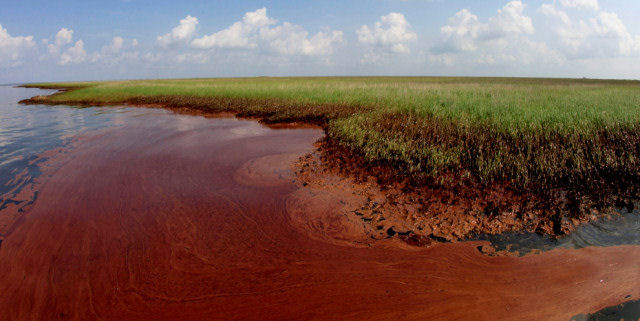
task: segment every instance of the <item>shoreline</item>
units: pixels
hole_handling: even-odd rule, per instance
[[[344,146],[329,134],[329,119],[318,117],[296,118],[255,111],[239,111],[241,105],[279,104],[279,101],[242,99],[238,100],[212,97],[213,102],[203,98],[190,105],[189,100],[181,102],[181,97],[140,97],[118,102],[52,100],[63,93],[87,87],[23,86],[18,87],[60,90],[48,96],[37,96],[20,101],[21,104],[33,104],[87,106],[125,105],[139,107],[163,108],[176,112],[200,115],[207,117],[236,117],[240,119],[253,119],[272,128],[293,128],[310,126],[323,129],[325,136],[321,140],[316,151],[297,163],[297,172],[306,177],[305,185],[314,181],[317,187],[322,186],[330,188],[333,182],[322,182],[318,173],[332,171],[350,184],[352,193],[367,194],[367,189],[375,189],[380,201],[370,201],[354,211],[365,222],[384,232],[406,238],[409,243],[429,244],[433,241],[453,241],[469,239],[482,234],[500,234],[506,232],[533,232],[557,238],[570,233],[578,226],[608,216],[617,215],[615,209],[623,207],[633,209],[638,197],[631,197],[633,188],[623,192],[605,189],[582,194],[558,189],[534,191],[522,190],[507,183],[484,184],[463,173],[445,172],[435,179],[406,173],[393,163],[368,160],[352,148]],[[377,224],[390,219],[403,222],[394,227]],[[220,103],[222,107],[213,112],[206,103]],[[403,204],[403,214],[394,208],[399,198]],[[364,191],[361,182],[368,182],[369,186]]]
[[[414,185],[406,181],[397,181],[387,178],[380,184],[380,177],[375,174],[386,173],[394,169],[382,165],[374,167],[365,165],[354,155],[340,146],[335,146],[325,138],[317,142],[315,151],[299,159],[294,166],[298,178],[303,185],[319,190],[327,190],[338,189],[348,194],[361,197],[367,201],[353,202],[348,197],[339,201],[350,205],[347,212],[357,215],[364,222],[374,227],[376,232],[370,236],[376,240],[394,236],[403,239],[409,244],[428,245],[434,242],[451,242],[468,240],[483,234],[497,235],[509,232],[531,232],[556,238],[569,234],[580,225],[618,214],[614,212],[592,212],[579,218],[567,219],[557,222],[552,211],[544,207],[548,205],[537,199],[535,195],[519,194],[500,188],[475,189],[463,186],[443,186]]]
[[[7,294],[0,299],[1,317],[51,319],[62,313],[81,319],[98,317],[107,320],[195,320],[228,316],[250,320],[271,319],[329,319],[337,315],[349,320],[394,319],[420,320],[429,319],[568,319],[577,314],[592,312],[627,301],[638,299],[637,268],[638,246],[593,247],[578,250],[560,249],[523,257],[487,255],[483,250],[488,241],[436,243],[428,247],[408,246],[397,237],[372,241],[361,218],[346,211],[336,195],[363,199],[367,196],[350,194],[350,182],[323,171],[316,173],[339,184],[317,189],[315,183],[296,180],[294,160],[314,150],[312,143],[322,136],[321,130],[271,131],[253,121],[194,117],[158,111],[142,111],[143,117],[128,117],[125,112],[121,125],[79,135],[75,140],[81,145],[51,160],[63,166],[46,168],[47,181],[37,187],[40,198],[0,249],[0,284]],[[301,173],[313,177],[314,172]]]

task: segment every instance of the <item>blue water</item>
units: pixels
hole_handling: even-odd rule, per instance
[[[130,107],[92,107],[82,108],[66,106],[20,105],[17,101],[37,95],[45,95],[55,92],[50,90],[15,88],[11,86],[0,86],[0,211],[9,205],[36,201],[36,199],[24,200],[16,198],[18,193],[40,175],[39,164],[47,159],[40,156],[43,152],[67,145],[75,135],[109,126],[117,126],[125,117],[134,117],[148,113],[158,113],[158,110]],[[531,233],[510,233],[494,236],[487,235],[479,236],[478,239],[489,240],[497,249],[508,249],[526,253],[533,249],[550,250],[556,248],[581,248],[589,246],[610,246],[628,244],[640,245],[640,210],[630,212],[622,211],[620,216],[584,225],[568,236],[560,239],[555,239]],[[616,307],[609,308],[590,316],[576,316],[575,320],[616,320],[630,316],[640,317],[639,303],[635,301]]]
[[[134,117],[149,113],[156,113],[160,111],[133,107],[88,107],[84,108],[67,106],[21,105],[18,101],[37,95],[52,94],[54,90],[27,89],[0,85],[0,211],[10,203],[15,203],[16,194],[40,175],[39,164],[47,159],[38,156],[44,152],[68,144],[73,136],[85,132],[116,125],[126,117]],[[640,210],[631,212],[622,211],[621,216],[581,226],[569,236],[559,239],[554,239],[532,233],[508,233],[495,236],[483,235],[476,238],[492,242],[496,248],[516,250],[523,254],[533,249],[549,250],[557,247],[568,248],[581,248],[589,246],[610,246],[626,244],[640,244]]]
[[[56,91],[50,90],[16,88],[12,86],[0,85],[0,211],[11,204],[24,205],[25,199],[16,199],[16,195],[25,187],[32,183],[34,179],[40,175],[39,164],[47,159],[38,156],[43,152],[67,145],[73,136],[85,132],[115,125],[123,117],[135,116],[149,111],[144,109],[128,107],[98,107],[80,108],[67,106],[21,105],[18,101],[37,95],[47,95]]]

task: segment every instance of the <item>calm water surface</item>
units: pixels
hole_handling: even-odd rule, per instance
[[[75,135],[88,131],[116,125],[126,117],[134,117],[147,113],[166,113],[168,111],[127,107],[97,107],[81,108],[66,106],[25,105],[17,104],[20,100],[37,95],[44,95],[56,92],[52,90],[17,88],[12,86],[0,85],[0,210],[12,203],[20,202],[24,200],[15,200],[16,195],[35,178],[40,175],[39,164],[47,159],[39,156],[42,152],[67,145]]]
[[[82,108],[66,106],[26,105],[17,104],[20,100],[37,95],[51,94],[55,91],[49,90],[18,88],[11,86],[0,86],[0,210],[13,201],[14,196],[40,174],[38,165],[47,158],[38,157],[42,152],[67,145],[75,135],[109,126],[116,126],[128,117],[137,117],[151,113],[170,113],[164,110],[129,107],[94,107]],[[549,250],[557,247],[568,248],[580,248],[590,246],[610,246],[626,244],[640,244],[640,210],[630,212],[622,212],[620,217],[585,225],[569,236],[558,240],[530,233],[510,233],[496,236],[482,235],[478,239],[491,241],[499,250],[508,248],[524,252],[533,249]]]
[[[167,114],[172,112],[164,110],[127,107],[99,107],[79,108],[66,106],[20,105],[18,101],[32,96],[53,93],[48,91],[0,86],[0,211],[9,205],[25,201],[15,197],[21,190],[40,175],[39,164],[47,159],[40,156],[43,152],[68,145],[77,134],[112,126],[117,126],[130,117],[148,116],[150,114]],[[525,252],[530,249],[577,248],[592,246],[609,246],[625,244],[640,244],[640,211],[622,213],[619,217],[582,226],[570,236],[557,240],[533,234],[507,234],[496,236],[482,236],[478,238],[488,240],[501,249],[509,248]],[[631,315],[635,317],[639,314],[637,301],[621,307],[614,307],[592,316],[577,316],[575,320],[592,320],[617,319]]]
[[[10,86],[0,86],[0,210],[13,201],[13,197],[25,186],[41,173],[37,164],[47,159],[39,156],[42,152],[67,145],[76,134],[109,126],[116,126],[128,117],[136,117],[152,113],[169,113],[163,110],[128,107],[94,107],[82,108],[66,106],[20,105],[17,101],[37,95],[51,94],[52,90],[17,88]],[[620,217],[585,225],[569,236],[558,240],[534,234],[511,233],[495,236],[483,235],[477,239],[488,240],[501,249],[509,248],[523,252],[533,249],[549,250],[557,247],[568,248],[580,248],[590,246],[611,246],[625,244],[640,244],[640,211],[622,212]]]
[[[506,233],[499,235],[481,235],[476,239],[489,241],[499,250],[510,250],[519,252],[525,254],[532,250],[550,250],[556,248],[562,248],[577,249],[592,246],[640,245],[640,211],[636,210],[629,212],[625,210],[619,210],[620,215],[609,219],[603,219],[599,221],[579,226],[574,232],[569,235],[559,239],[553,239],[547,236],[540,235],[533,233]]]

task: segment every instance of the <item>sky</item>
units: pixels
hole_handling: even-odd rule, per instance
[[[466,0],[349,0],[287,1],[281,0],[215,1],[193,0],[172,1],[152,0],[17,1],[0,0],[0,83],[157,78],[280,76],[400,75],[459,76],[571,77],[640,79],[640,0],[544,0],[488,1]]]

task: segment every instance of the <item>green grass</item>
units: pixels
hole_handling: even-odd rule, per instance
[[[501,182],[528,189],[544,188],[597,186],[602,183],[615,184],[637,178],[640,170],[640,81],[569,79],[385,77],[324,78],[254,78],[154,80],[79,83],[34,84],[30,86],[76,88],[46,99],[48,103],[113,104],[128,102],[162,103],[176,107],[190,107],[214,111],[235,111],[245,115],[257,115],[272,121],[295,120],[319,121],[326,124],[328,136],[334,141],[351,148],[371,161],[392,164],[402,175],[436,179],[441,173],[462,173],[484,183]]]

